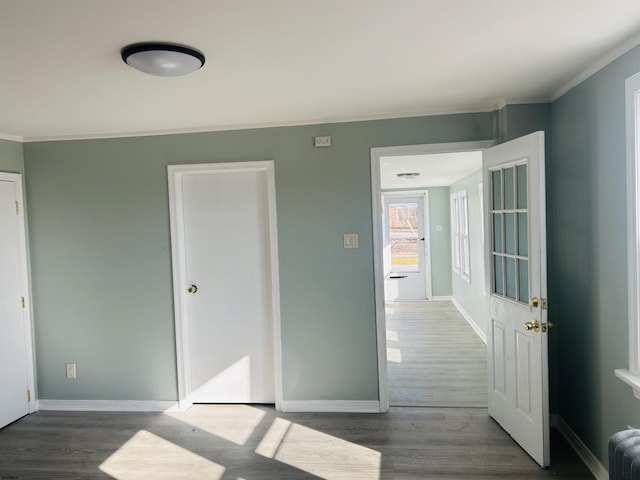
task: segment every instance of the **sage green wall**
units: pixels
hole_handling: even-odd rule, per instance
[[[172,400],[177,398],[166,165],[173,164],[275,160],[281,292],[284,397],[288,400],[373,400],[378,398],[373,275],[370,171],[370,148],[403,145],[492,139],[493,124],[490,112],[364,122],[130,138],[29,143],[24,145],[31,243],[39,397],[45,399],[99,399]],[[342,234],[346,232],[360,233],[360,249],[344,250]],[[332,148],[313,148],[313,136],[332,135]],[[77,362],[78,379],[66,381],[64,363]]]
[[[605,466],[607,462],[607,440],[610,435],[630,425],[640,426],[640,403],[628,386],[614,376],[614,369],[628,367],[627,264],[625,114],[625,79],[640,70],[640,48],[635,48],[552,103],[552,140],[553,154],[548,166],[549,189],[548,198],[553,213],[552,260],[549,264],[554,289],[550,292],[550,316],[552,311],[558,338],[560,415]]]
[[[482,223],[483,219],[482,204],[480,200],[479,184],[483,184],[482,169],[452,185],[449,190],[450,194],[466,189],[467,195],[469,226],[470,272],[470,283],[457,274],[452,272],[452,296],[482,331],[486,332],[488,312],[486,300],[484,294],[484,244]],[[451,263],[449,269],[451,270]]]
[[[0,171],[12,173],[24,173],[23,147],[22,143],[3,139],[0,139]]]
[[[428,189],[429,191],[429,216],[430,250],[432,285],[432,297],[444,296],[447,297],[452,295],[451,276],[451,247],[450,206],[450,201],[448,188],[444,187],[432,187]],[[436,231],[436,225],[442,225],[442,231]]]

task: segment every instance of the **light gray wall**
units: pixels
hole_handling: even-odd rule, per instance
[[[483,217],[479,186],[483,182],[482,171],[480,170],[452,185],[449,190],[449,194],[467,189],[467,196],[469,227],[470,273],[470,283],[457,274],[452,272],[452,296],[473,320],[481,331],[486,332],[488,312],[484,292],[484,245],[482,221]],[[451,263],[448,268],[451,272]]]
[[[373,278],[370,169],[370,148],[388,146],[490,139],[494,133],[491,113],[478,113],[351,123],[131,138],[30,143],[24,145],[31,236],[39,397],[46,399],[103,399],[172,400],[177,398],[166,165],[171,164],[267,160],[275,160],[280,269],[284,382],[284,395],[286,400],[372,400],[378,397]],[[344,250],[342,236],[346,231],[360,233],[360,249]],[[314,149],[313,136],[332,135],[332,148]],[[65,362],[77,362],[78,380],[65,380]]]
[[[22,143],[3,139],[0,139],[0,171],[12,173],[24,173],[23,147]]]
[[[614,369],[628,367],[627,267],[625,115],[624,95],[625,79],[640,70],[640,48],[635,48],[554,102],[552,106],[553,154],[548,165],[548,198],[553,214],[550,267],[549,275],[553,282],[553,288],[550,292],[550,316],[556,324],[555,333],[558,338],[558,352],[560,415],[605,466],[607,461],[607,439],[611,434],[628,426],[640,426],[640,400],[636,399],[628,386],[614,376]]]

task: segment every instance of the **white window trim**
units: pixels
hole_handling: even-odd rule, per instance
[[[627,207],[628,267],[628,306],[629,328],[629,364],[628,369],[615,370],[615,375],[623,381],[632,387],[635,396],[640,400],[640,254],[640,196],[638,190],[640,186],[640,72],[626,80],[625,85],[627,172]]]
[[[470,284],[470,256],[469,233],[469,226],[468,203],[467,190],[464,189],[451,194],[451,209],[452,225],[451,229],[452,235],[452,267],[453,271]]]

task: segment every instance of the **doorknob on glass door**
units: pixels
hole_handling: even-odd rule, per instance
[[[539,304],[539,299],[536,297],[532,297],[530,300],[530,306],[533,308],[537,308]]]
[[[197,286],[192,284],[192,285],[189,286],[187,290],[189,293],[194,294],[198,291],[198,287]]]
[[[528,322],[524,323],[524,326],[525,330],[530,331],[538,332],[540,330],[540,326],[539,322],[536,320],[532,322]]]

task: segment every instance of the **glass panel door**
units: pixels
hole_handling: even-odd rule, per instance
[[[522,303],[528,304],[529,298],[529,289],[528,246],[529,232],[527,202],[527,163],[496,169],[491,172],[491,205],[492,259],[491,263],[492,273],[492,294]]]

